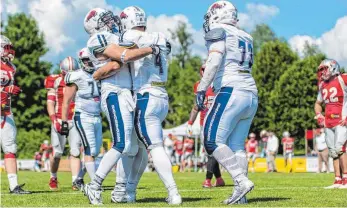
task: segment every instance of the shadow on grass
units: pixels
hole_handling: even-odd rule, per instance
[[[62,192],[64,191],[59,190],[57,191],[47,190],[45,191],[31,191],[31,194],[38,194],[47,193],[53,193],[51,194]],[[26,194],[26,195],[30,195],[30,194]]]
[[[290,200],[291,198],[275,197],[261,197],[263,198],[257,197],[259,198],[254,198],[248,199],[249,204],[250,203],[255,202],[264,202],[277,201]]]
[[[157,197],[153,198],[147,198],[136,200],[136,202],[143,203],[151,203],[162,202],[166,202],[164,198],[160,198]],[[206,200],[210,200],[212,198],[201,198],[183,197],[182,199],[183,203],[186,202],[194,202]]]
[[[113,190],[114,188],[114,186],[102,186],[103,190]],[[141,190],[146,189],[145,187],[137,187],[137,190]]]

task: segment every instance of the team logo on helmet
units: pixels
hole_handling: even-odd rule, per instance
[[[222,7],[226,6],[218,3],[214,3],[216,4],[213,4],[211,8],[212,10],[219,9],[224,8]]]
[[[86,20],[86,21],[90,21],[89,20],[97,15],[97,12],[94,10],[90,11],[90,12],[87,17]]]
[[[123,19],[127,19],[128,17],[129,16],[125,13],[123,11],[120,15],[120,18]]]

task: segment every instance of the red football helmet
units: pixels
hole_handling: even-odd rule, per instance
[[[324,59],[320,64],[318,68],[317,76],[319,81],[325,81],[329,80],[332,76],[338,75],[341,73],[339,65],[336,60],[330,59]]]

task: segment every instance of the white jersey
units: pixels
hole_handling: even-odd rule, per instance
[[[131,63],[129,63],[132,73],[133,85],[133,89],[137,92],[143,93],[149,91],[154,92],[153,88],[154,89],[158,89],[162,92],[166,92],[165,87],[167,80],[168,73],[168,69],[166,49],[166,40],[165,36],[161,33],[151,33],[135,30],[129,30],[121,35],[120,42],[134,42],[137,46],[141,47],[148,46],[154,44],[159,45],[164,52],[160,54],[161,62],[160,64],[156,64],[156,56],[152,55],[149,55],[141,59]]]
[[[75,100],[75,112],[79,112],[91,115],[100,115],[101,108],[100,105],[100,95],[98,87],[96,81],[93,79],[92,74],[90,74],[81,69],[79,69],[79,70],[67,73],[65,77],[65,81],[66,85],[72,84],[76,85],[78,89],[76,93]]]
[[[257,89],[256,84],[253,78],[251,73],[253,62],[253,37],[244,31],[237,28],[231,25],[221,24],[215,24],[211,25],[211,29],[221,28],[224,29],[226,35],[224,41],[223,48],[217,49],[225,53],[220,67],[216,73],[213,83],[214,88],[218,91],[222,87],[230,86],[236,89],[245,90],[251,91],[257,94]],[[206,45],[209,51],[212,42],[207,41]]]
[[[97,33],[91,36],[88,41],[87,43],[87,47],[89,48],[92,58],[93,62],[93,64],[97,66],[97,70],[99,68],[108,62],[112,60],[110,59],[106,60],[108,61],[98,62],[96,59],[93,53],[94,51],[98,51],[101,53],[108,45],[113,44],[119,44],[119,36],[105,31],[99,33]],[[121,89],[131,89],[132,84],[130,72],[128,67],[125,65],[114,75],[105,79],[104,78],[101,82],[101,89],[102,93],[112,92],[116,92]]]

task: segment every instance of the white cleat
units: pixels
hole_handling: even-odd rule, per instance
[[[83,189],[84,193],[84,195],[88,197],[90,204],[95,205],[103,205],[102,200],[101,194],[102,192],[100,188],[98,189],[97,189],[94,187],[89,183],[90,184],[86,184]]]
[[[239,202],[241,198],[242,198],[249,192],[254,189],[254,183],[248,179],[247,179],[243,181],[242,181],[234,188],[234,192],[233,192],[232,196],[231,196],[227,199],[222,202],[225,204],[234,204]]]
[[[242,197],[237,203],[238,204],[248,204],[248,200],[247,200],[246,196]]]
[[[182,204],[182,199],[180,195],[181,194],[176,193],[178,194],[175,194],[170,196],[169,194],[169,196],[166,200],[169,205],[178,205]]]
[[[111,202],[116,203],[127,203],[127,195],[124,187],[124,190],[119,188],[119,187],[116,186],[112,192],[111,193]]]
[[[135,203],[136,201],[136,191],[132,192],[127,192],[127,203]]]

